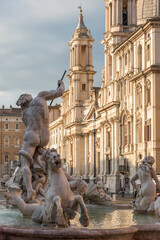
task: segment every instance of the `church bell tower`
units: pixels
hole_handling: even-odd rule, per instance
[[[69,77],[70,82],[69,86],[70,90],[69,92],[70,92],[69,96],[70,106],[77,106],[83,104],[85,100],[89,99],[89,93],[91,88],[92,90],[93,86],[93,77],[95,73],[93,69],[92,56],[92,45],[94,41],[92,37],[90,32],[85,25],[83,19],[82,11],[80,8],[80,14],[78,24],[76,29],[75,30],[71,40],[69,44],[70,48],[70,68],[68,77]]]

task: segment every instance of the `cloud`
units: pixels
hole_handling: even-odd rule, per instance
[[[62,75],[64,70],[69,70],[69,65],[70,59],[68,42],[70,41],[78,22],[79,11],[77,7],[79,6],[80,2],[79,0],[10,0],[4,0],[0,2],[0,63],[0,105],[8,106],[12,104],[14,106],[17,99],[21,93],[26,92],[33,94],[34,96],[40,91],[54,89],[57,87],[57,81]],[[93,63],[97,73],[95,77],[95,83],[100,86],[101,78],[101,71],[103,67],[103,60],[104,56],[103,51],[103,46],[101,46],[100,42],[103,37],[104,27],[104,0],[83,0],[82,5],[85,25],[90,29],[95,41],[93,48]],[[68,79],[65,78],[66,90],[68,87]]]

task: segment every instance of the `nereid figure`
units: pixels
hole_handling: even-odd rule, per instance
[[[148,211],[152,210],[152,206],[151,203],[155,203],[154,202],[157,196],[156,191],[156,186],[160,191],[160,185],[156,174],[152,166],[155,161],[153,157],[152,156],[148,156],[144,158],[138,169],[136,174],[132,177],[131,182],[131,183],[135,189],[136,189],[138,194],[138,198],[136,200],[134,208],[136,210],[148,210]],[[136,183],[136,180],[139,179],[141,183],[141,189],[139,189]],[[156,183],[156,184],[153,182],[152,177]]]

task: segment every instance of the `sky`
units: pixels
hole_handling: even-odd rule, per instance
[[[65,69],[69,73],[70,53],[68,44],[78,24],[79,12],[78,6],[82,6],[85,26],[90,30],[92,35],[95,40],[93,44],[93,60],[94,70],[97,71],[94,78],[94,86],[101,86],[102,77],[101,73],[104,65],[104,46],[99,42],[103,39],[105,28],[105,9],[104,0],[1,0],[0,3],[0,108],[4,105],[6,109],[11,105],[16,107],[16,102],[19,96],[23,93],[30,93],[34,98],[40,91],[47,90],[57,89],[57,82],[63,74]],[[65,76],[64,80],[66,91],[69,87],[69,80]],[[53,104],[60,102],[60,99],[56,99]]]

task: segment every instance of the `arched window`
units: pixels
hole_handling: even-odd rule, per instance
[[[9,138],[10,137],[6,136],[4,138],[4,147],[9,147]]]
[[[19,123],[16,123],[15,126],[15,130],[18,131],[19,129]]]
[[[141,119],[137,121],[137,143],[141,143],[142,141],[142,119]]]
[[[4,157],[4,162],[7,163],[8,163],[9,159],[9,153],[7,152],[5,152]]]
[[[143,46],[139,45],[138,50],[138,71],[140,72],[142,69],[142,47]]]
[[[130,70],[131,58],[130,54],[130,50],[128,50],[128,72]]]
[[[5,131],[8,131],[9,129],[9,123],[5,123]]]
[[[86,52],[86,45],[82,45],[81,48],[81,66],[85,66],[85,62]]]
[[[137,108],[141,108],[142,106],[142,87],[140,83],[139,84],[138,83],[136,87],[137,93],[137,99],[136,97],[137,103]]]
[[[113,56],[109,55],[109,78],[113,77],[112,76],[112,57]]]
[[[147,106],[151,104],[151,84],[150,80],[147,79],[145,83],[145,105]]]
[[[123,19],[123,26],[127,26],[128,24],[128,13],[127,0],[123,0],[123,17],[122,15]]]
[[[127,145],[128,135],[128,127],[127,116],[125,115],[123,119],[123,144],[124,146]]]
[[[19,137],[15,137],[15,147],[19,147],[20,145],[20,138]]]

